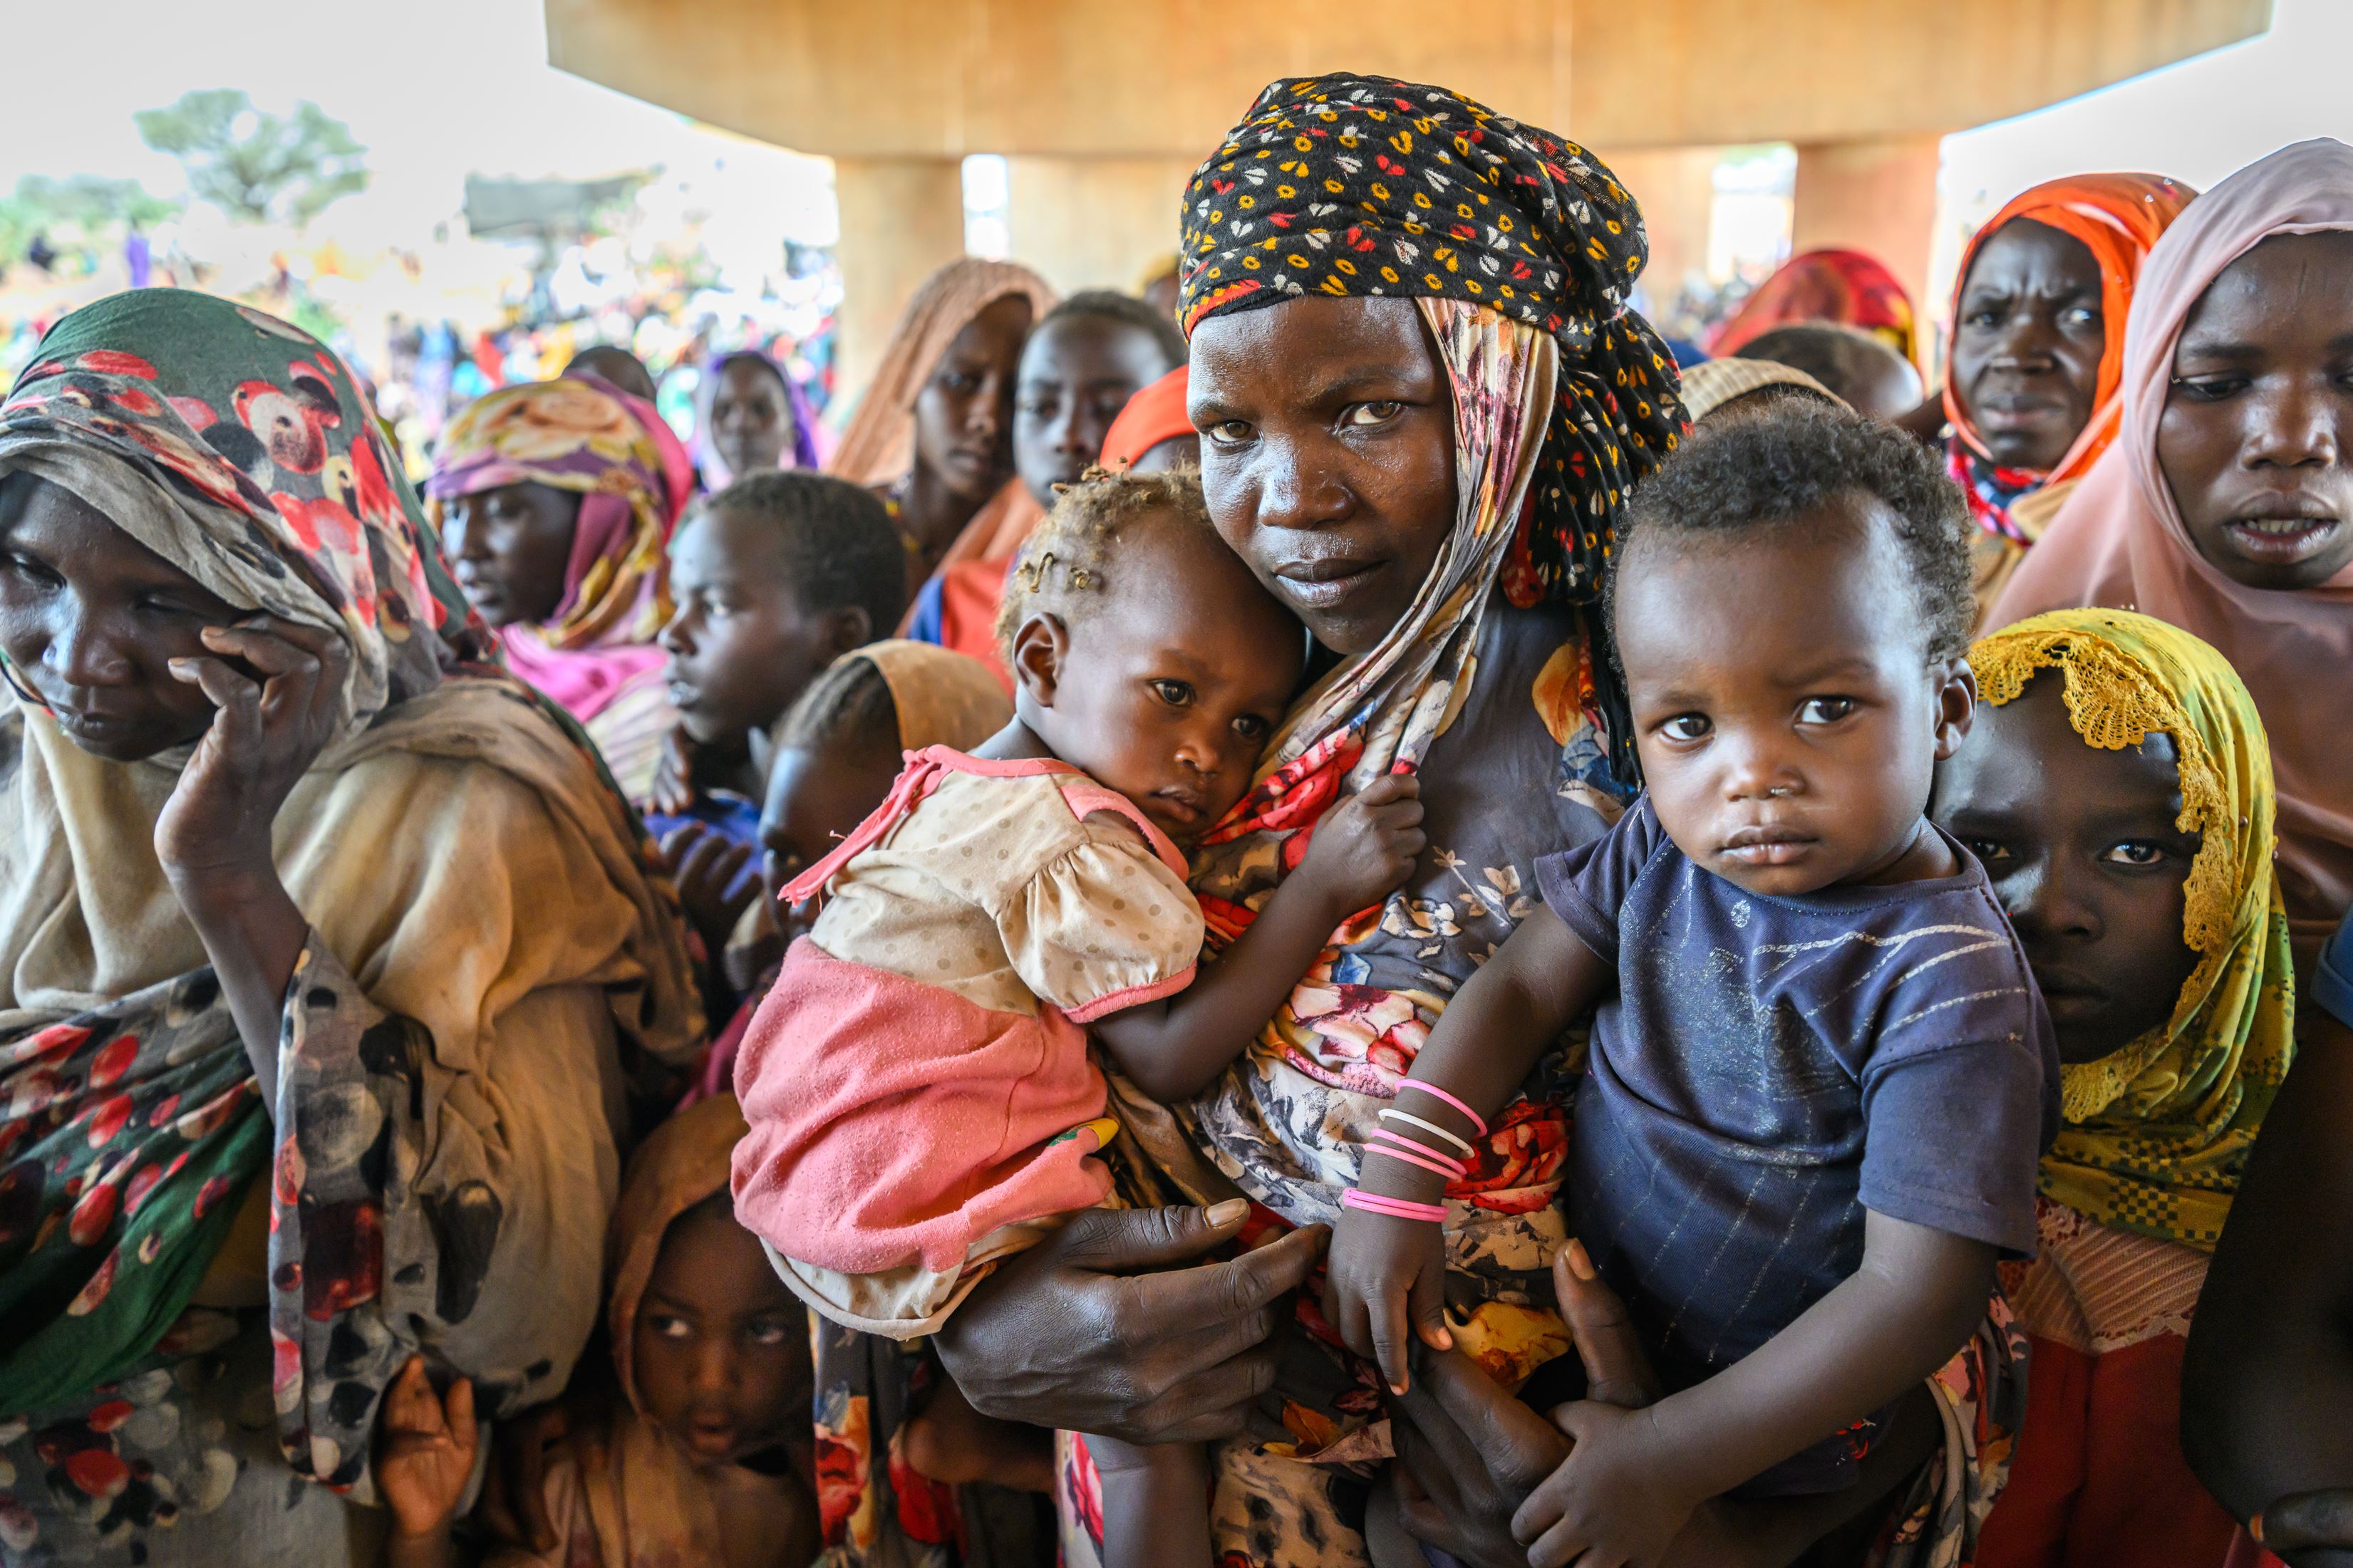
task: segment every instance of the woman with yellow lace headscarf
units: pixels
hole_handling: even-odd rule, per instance
[[[2286,918],[2274,870],[2275,803],[2268,742],[2252,698],[2222,656],[2190,633],[2131,612],[2085,608],[2036,616],[1978,641],[1970,655],[1983,702],[1970,741],[1938,778],[1935,816],[1984,860],[2050,1005],[2063,1063],[2063,1130],[2041,1165],[2038,1258],[2005,1267],[2005,1289],[2033,1345],[2027,1411],[2007,1489],[1985,1526],[1977,1564],[2218,1564],[2235,1524],[2190,1474],[2179,1447],[2179,1379],[2189,1325],[2250,1149],[2292,1056],[2293,984]]]

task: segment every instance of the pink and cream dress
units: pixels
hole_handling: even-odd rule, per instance
[[[828,899],[809,935],[796,942],[745,1036],[734,1079],[750,1131],[733,1152],[733,1186],[739,1221],[761,1237],[780,1277],[814,1311],[850,1328],[900,1339],[933,1332],[989,1268],[1110,1194],[1110,1176],[1093,1155],[1113,1134],[1103,1075],[1089,1056],[1087,1021],[1178,992],[1192,980],[1205,930],[1180,852],[1130,801],[1059,760],[987,761],[939,746],[912,753],[888,800],[846,840],[786,890],[793,902],[824,891]]]

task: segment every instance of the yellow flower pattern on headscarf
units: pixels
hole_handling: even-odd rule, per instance
[[[2202,836],[2185,886],[2184,942],[2201,956],[2167,1021],[2101,1060],[2063,1067],[2063,1130],[2042,1164],[2041,1191],[2105,1225],[2211,1251],[2221,1230],[2249,1150],[2293,1057],[2293,982],[2286,919],[2274,872],[2274,799],[2269,744],[2252,698],[2226,660],[2196,636],[2142,615],[2098,608],[2053,612],[2015,624],[1974,644],[1969,656],[1984,700],[1998,706],[2016,699],[2041,669],[2060,670],[2070,722],[2088,745],[2119,751],[2161,731],[2175,742],[2184,805],[2178,826]]]

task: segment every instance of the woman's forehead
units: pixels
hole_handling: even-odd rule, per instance
[[[1188,408],[1200,408],[1237,399],[1306,400],[1378,383],[1429,378],[1437,368],[1418,306],[1409,298],[1300,298],[1265,308],[1210,318],[1195,328],[1188,377]]]

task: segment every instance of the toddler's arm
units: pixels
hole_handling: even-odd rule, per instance
[[[1163,1102],[1188,1100],[1226,1069],[1284,1002],[1347,916],[1379,900],[1404,880],[1425,846],[1417,778],[1388,774],[1334,809],[1314,830],[1306,855],[1233,947],[1177,994],[1100,1017],[1090,1026],[1124,1074],[1146,1093]]]
[[[1467,1161],[1465,1147],[1502,1109],[1550,1043],[1600,998],[1615,979],[1615,968],[1592,951],[1549,909],[1539,905],[1454,997],[1419,1053],[1394,1108],[1417,1121],[1385,1124],[1386,1130],[1418,1145],[1435,1163]],[[1437,1349],[1452,1343],[1443,1323],[1442,1235],[1440,1224],[1348,1207],[1335,1226],[1323,1305],[1327,1320],[1355,1352],[1376,1358],[1394,1392],[1406,1390],[1409,1329]],[[1359,1181],[1360,1192],[1415,1205],[1441,1205],[1448,1177],[1401,1154],[1375,1158],[1379,1143],[1367,1143]]]
[[[1591,1550],[1608,1561],[1646,1565],[1657,1562],[1696,1508],[1883,1406],[1945,1364],[1975,1331],[1992,1289],[1995,1248],[1987,1244],[1867,1211],[1862,1267],[1760,1349],[1706,1381],[1640,1412],[1581,1401],[1555,1415],[1574,1443],[1568,1459],[1530,1495],[1514,1520],[1514,1535],[1530,1545],[1531,1568],[1559,1568]]]

